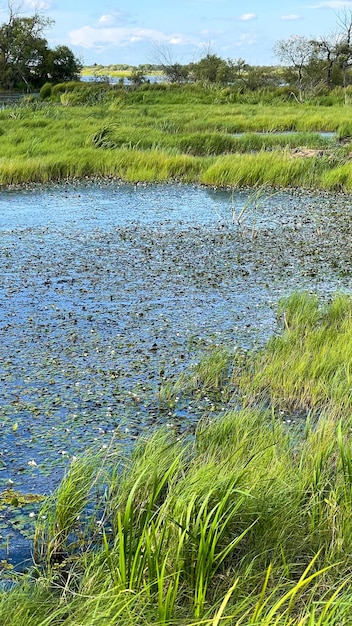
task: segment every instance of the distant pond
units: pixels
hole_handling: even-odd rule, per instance
[[[123,185],[116,182],[87,182],[1,190],[0,195],[0,414],[1,434],[0,463],[0,492],[49,493],[56,486],[73,456],[82,454],[86,448],[107,446],[113,436],[129,446],[134,438],[147,433],[158,424],[165,423],[182,431],[191,427],[199,417],[197,403],[182,403],[169,413],[158,410],[157,391],[164,378],[184,370],[209,346],[221,344],[249,349],[263,344],[277,328],[276,307],[279,298],[298,289],[312,290],[327,298],[333,291],[351,289],[352,262],[351,245],[352,223],[351,196],[290,191],[254,193],[248,190],[228,191],[181,185]],[[27,521],[36,517],[32,504],[19,510],[3,502],[0,506],[0,558],[16,564],[29,554]]]

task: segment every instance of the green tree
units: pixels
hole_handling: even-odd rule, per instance
[[[60,46],[53,51],[49,49],[47,40],[44,36],[45,30],[52,24],[51,20],[37,13],[30,17],[25,17],[18,15],[10,4],[8,21],[0,25],[0,87],[6,90],[15,88],[25,84],[28,91],[33,87],[39,87],[51,77],[55,80],[67,80],[76,77],[82,67],[74,57],[72,52],[65,46]]]
[[[140,86],[144,81],[145,83],[145,76],[144,72],[140,69],[138,68],[134,68],[128,77],[127,77],[133,86]]]
[[[0,83],[4,89],[11,89],[19,83],[25,83],[28,89],[31,83],[35,82],[37,78],[41,78],[45,72],[45,63],[48,52],[47,40],[43,36],[43,31],[51,23],[48,19],[38,15],[30,17],[19,17],[11,12],[10,14],[9,21],[0,27]]]
[[[219,83],[223,84],[231,82],[233,75],[233,68],[232,63],[224,60],[214,54],[209,53],[198,62],[190,64],[190,70],[193,77],[196,82],[210,83],[214,84]]]
[[[66,45],[61,45],[52,50],[49,51],[47,59],[47,68],[49,77],[55,82],[62,82],[72,80],[77,80],[79,77],[82,69],[82,65],[78,59],[74,55],[72,51]]]

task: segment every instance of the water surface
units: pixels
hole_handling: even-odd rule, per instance
[[[297,192],[233,192],[178,185],[139,186],[90,182],[0,191],[0,418],[1,428],[0,475],[1,491],[11,488],[26,493],[48,493],[57,485],[72,456],[83,454],[87,448],[108,446],[113,436],[126,445],[162,422],[182,430],[192,427],[199,416],[197,402],[182,403],[169,413],[159,409],[156,392],[163,381],[198,359],[201,352],[211,346],[225,344],[232,349],[261,346],[278,327],[275,312],[278,299],[296,289],[308,289],[327,297],[336,290],[349,290],[351,273],[351,197]],[[2,507],[0,528],[4,546],[0,556],[16,563],[26,552],[18,530],[18,512],[12,507]],[[34,506],[20,511],[27,519]],[[10,551],[4,548],[11,536]]]

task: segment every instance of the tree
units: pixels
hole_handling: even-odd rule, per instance
[[[272,90],[282,85],[282,78],[281,74],[276,67],[270,66],[247,66],[244,74],[239,78],[242,78],[242,82],[246,89],[253,91],[264,88]]]
[[[318,59],[322,61],[322,67],[324,75],[324,81],[327,88],[331,89],[333,85],[333,77],[334,69],[337,63],[338,55],[338,35],[332,35],[331,37],[323,36],[316,40],[312,40],[312,44],[315,48]]]
[[[301,101],[303,97],[303,88],[308,85],[315,88],[322,85],[329,90],[339,83],[344,87],[346,99],[347,95],[346,88],[348,84],[350,69],[352,65],[352,11],[345,10],[338,18],[337,27],[334,33],[311,40],[295,35],[286,40],[280,40],[276,45],[274,50],[278,58],[282,61],[288,63],[290,70],[295,72]]]
[[[0,26],[0,85],[2,89],[12,89],[24,83],[28,91],[45,83],[50,76],[55,80],[66,80],[76,77],[82,67],[67,46],[60,46],[53,51],[49,49],[47,40],[44,36],[45,30],[52,24],[51,20],[37,13],[30,17],[22,17],[17,14],[12,5],[9,5],[9,20]]]
[[[3,24],[0,28],[0,82],[3,88],[7,89],[12,88],[20,82],[24,82],[28,89],[31,82],[31,78],[41,74],[48,50],[46,39],[42,36],[43,30],[49,25],[50,21],[37,14],[31,17],[18,17],[11,10],[8,23]]]
[[[339,17],[338,24],[341,30],[341,31],[338,37],[338,41],[336,46],[337,54],[337,61],[342,72],[343,80],[343,85],[345,93],[345,101],[347,98],[347,94],[346,90],[347,84],[347,72],[352,63],[352,12],[347,10]]]
[[[218,83],[225,84],[233,81],[233,69],[232,62],[228,62],[213,54],[209,53],[196,63],[190,64],[190,69],[195,81],[200,82],[213,84]]]
[[[299,98],[300,102],[303,102],[304,72],[305,69],[309,64],[314,54],[314,47],[312,42],[304,36],[293,35],[287,39],[280,40],[275,44],[274,51],[279,60],[287,64],[292,67],[297,75],[297,84],[299,92]]]
[[[128,77],[127,76],[128,79],[134,87],[139,86],[144,82],[145,82],[145,76],[144,72],[140,69],[138,68],[134,68]]]
[[[72,51],[66,45],[61,45],[52,50],[49,51],[47,62],[47,66],[49,77],[55,82],[62,82],[70,80],[75,80],[79,78],[82,69],[82,65],[78,59],[74,55]]]
[[[189,72],[188,66],[182,65],[174,59],[171,48],[165,44],[155,44],[154,55],[157,64],[167,79],[171,83],[182,83],[187,81]]]

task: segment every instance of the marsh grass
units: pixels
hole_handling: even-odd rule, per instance
[[[227,402],[232,395],[231,374],[232,360],[229,352],[225,347],[212,349],[200,355],[196,363],[190,366],[188,370],[173,378],[161,381],[157,392],[157,396],[160,410],[168,410],[175,407],[178,401],[188,396],[192,395],[200,399],[204,399],[216,402]]]
[[[168,430],[160,430],[147,439],[140,439],[130,456],[124,457],[113,442],[105,457],[75,461],[57,492],[45,503],[39,516],[36,536],[37,578],[32,580],[30,573],[15,589],[0,596],[1,616],[12,615],[13,625],[22,624],[30,618],[32,624],[143,624],[292,624],[348,624],[351,601],[348,589],[350,578],[349,554],[352,548],[352,523],[349,511],[352,483],[350,421],[322,411],[318,420],[307,422],[305,429],[289,430],[271,410],[250,407],[200,422],[194,438],[180,437]],[[281,305],[284,329],[282,337],[294,332],[306,341],[319,325],[334,329],[335,335],[341,325],[351,325],[349,302],[339,296],[329,307],[321,308],[316,300],[297,294]],[[216,373],[208,383],[209,358],[197,370],[197,381],[207,381],[206,388],[217,391],[225,381],[222,372],[228,365],[228,356],[218,351],[210,369]]]
[[[36,569],[11,591],[0,594],[0,615],[14,626],[30,623],[34,625],[163,624],[292,624],[346,624],[351,607],[349,554],[352,547],[352,528],[349,510],[352,481],[347,423],[327,417],[300,433],[291,432],[269,411],[248,408],[200,423],[194,439],[181,438],[164,429],[139,442],[130,457],[124,457],[114,444],[100,461],[75,461],[59,489],[44,505],[38,523],[37,539],[39,546]],[[79,543],[73,539],[78,525],[83,528]]]
[[[345,294],[337,294],[330,304],[319,305],[316,297],[307,293],[298,293],[281,302],[278,313],[284,326],[283,333],[271,339],[264,350],[254,356],[243,379],[241,372],[237,382],[247,390],[252,389],[254,394],[265,393],[273,404],[292,408],[317,411],[326,406],[333,412],[350,411],[352,404],[352,382],[351,378],[352,366],[351,356],[352,352],[352,301],[350,296]]]
[[[350,190],[352,182],[348,167],[349,158],[348,147],[320,136],[317,131],[330,130],[344,134],[350,123],[348,109],[337,104],[331,107],[305,105],[303,116],[297,106],[280,103],[273,106],[262,102],[257,104],[234,103],[225,100],[219,105],[215,91],[194,88],[147,86],[134,91],[112,88],[100,83],[94,86],[74,83],[52,87],[52,99],[28,99],[23,103],[0,111],[1,141],[0,184],[43,182],[69,177],[108,176],[132,182],[176,180],[229,187],[264,185],[283,187],[295,186]],[[292,159],[291,151],[301,147],[322,151],[321,155]]]

